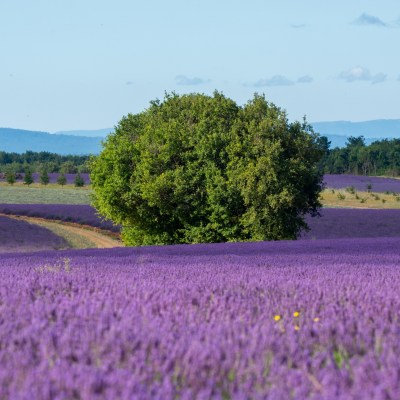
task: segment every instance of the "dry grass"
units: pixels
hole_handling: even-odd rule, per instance
[[[10,185],[0,181],[0,203],[3,204],[90,204],[90,195],[92,191],[90,186],[85,186],[80,188],[70,185],[61,186],[57,184],[42,185],[37,183],[27,186],[20,182]]]
[[[334,207],[357,208],[391,209],[400,209],[400,194],[392,194],[394,193],[387,194],[381,193],[349,191],[344,189],[336,190],[338,189],[327,189],[322,192],[320,199],[324,207]]]
[[[32,224],[35,224],[44,227],[48,229],[58,236],[62,237],[68,244],[69,248],[74,248],[78,249],[87,248],[106,248],[121,247],[122,243],[115,233],[110,233],[99,229],[72,223],[68,223],[60,221],[55,221],[32,217],[7,215],[7,217],[26,221]]]

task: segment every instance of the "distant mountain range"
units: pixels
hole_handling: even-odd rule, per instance
[[[102,137],[102,138],[106,137],[109,133],[114,131],[114,128],[106,128],[108,129],[88,130],[83,130],[63,131],[58,131],[53,133],[53,134],[58,135],[77,136],[92,137]]]
[[[53,133],[7,128],[0,128],[0,151],[22,153],[29,150],[34,151],[46,151],[61,154],[74,154],[78,155],[87,154],[98,154],[101,150],[101,142],[109,133],[114,131],[114,128],[91,130],[60,131]],[[345,146],[347,139],[351,136],[364,136],[367,144],[385,138],[400,138],[400,119],[393,119],[391,120],[376,120],[360,122],[341,121],[321,122],[317,122],[311,123],[315,131],[327,137],[331,142],[331,148]]]
[[[344,147],[348,137],[353,136],[353,137],[364,136],[366,143],[369,144],[376,140],[398,138],[400,139],[400,119],[391,119],[389,120],[375,120],[358,122],[342,121],[320,122],[311,123],[315,131],[328,138],[331,142],[331,147]]]
[[[101,149],[101,142],[105,137],[93,137],[79,136],[55,134],[51,134],[47,132],[32,131],[7,128],[0,128],[0,151],[23,153],[30,150],[37,152],[44,151],[66,155],[69,154],[77,155],[92,154],[98,154]]]

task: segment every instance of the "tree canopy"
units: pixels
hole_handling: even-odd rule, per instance
[[[157,100],[151,102],[149,108],[138,114],[129,114],[122,119],[104,143],[102,153],[90,161],[91,179],[94,191],[93,203],[100,214],[123,226],[123,240],[130,245],[293,239],[307,226],[304,220],[306,214],[317,215],[319,206],[318,195],[321,190],[322,176],[317,165],[324,153],[324,144],[305,121],[289,123],[285,112],[256,93],[243,107],[218,92],[214,92],[213,97],[202,94],[166,94],[163,101]]]
[[[400,139],[385,139],[379,140],[367,145],[363,136],[359,137],[350,137],[347,142],[344,148],[335,148],[329,151],[323,161],[323,168],[326,173],[333,174],[341,174],[384,175],[400,176]]]

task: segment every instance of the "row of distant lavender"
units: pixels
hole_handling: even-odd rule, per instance
[[[127,249],[50,252],[28,255],[0,255],[0,314],[0,398],[21,399],[177,399],[400,399],[400,393],[400,294],[400,238],[282,242],[178,246]]]
[[[66,178],[67,184],[73,184],[77,174],[64,174]],[[57,183],[57,180],[60,174],[58,173],[49,173],[48,175],[50,180],[49,183]],[[83,173],[81,174],[80,174],[84,181],[86,185],[90,184],[90,177],[88,173]],[[40,181],[40,174],[38,173],[33,173],[32,176],[35,183],[39,183]],[[24,177],[24,173],[20,173],[16,175],[17,181],[23,181]],[[0,181],[4,181],[6,180],[4,174],[0,177]]]
[[[120,226],[115,225],[110,221],[105,221],[99,217],[94,208],[88,205],[50,204],[0,204],[0,213],[12,215],[18,215],[65,221],[66,222],[72,222],[87,225],[117,232],[120,230]]]
[[[327,188],[340,189],[347,188],[353,186],[356,190],[361,191],[367,191],[370,187],[370,191],[380,193],[388,192],[393,193],[400,193],[400,179],[393,178],[375,177],[352,175],[339,174],[335,175],[325,175],[324,180]]]
[[[64,239],[56,235],[50,231],[42,227],[36,225],[32,225],[24,221],[12,219],[0,215],[0,253],[11,252],[15,251],[22,252],[67,248],[68,246]],[[0,297],[0,311],[1,309],[1,295]]]
[[[311,230],[300,237],[303,239],[317,239],[340,238],[365,237],[387,237],[400,236],[400,209],[385,210],[363,209],[328,209],[324,208],[321,211],[322,218],[306,218]],[[98,216],[95,209],[88,205],[64,205],[18,204],[0,204],[0,213],[38,217],[73,222],[92,226],[117,232],[121,229],[118,225],[113,225],[111,221],[104,221]]]
[[[325,175],[324,180],[327,188],[339,189],[354,186],[359,191],[367,191],[368,185],[371,185],[371,191],[376,192],[391,192],[400,193],[400,179],[379,177],[374,177],[342,174],[340,175]],[[58,173],[49,173],[50,183],[56,183],[59,175]],[[76,174],[65,174],[68,184],[73,184]],[[90,176],[86,173],[80,174],[84,180],[86,185],[90,184]],[[39,174],[34,172],[33,177],[35,182],[39,182]],[[18,175],[18,180],[22,181],[24,174],[22,173]],[[0,176],[0,181],[5,181],[5,176]]]
[[[386,237],[400,237],[400,209],[357,209],[323,208],[321,211],[321,218],[315,218],[308,217],[306,220],[310,227],[310,231],[302,234],[300,239],[325,239],[348,238],[363,238]]]

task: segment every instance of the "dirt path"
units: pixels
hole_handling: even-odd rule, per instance
[[[46,219],[33,217],[19,216],[4,214],[0,214],[2,216],[17,219],[42,226],[52,231],[59,236],[63,237],[70,245],[71,248],[91,248],[89,247],[106,248],[121,247],[123,246],[122,242],[111,233],[95,228],[89,226]]]

